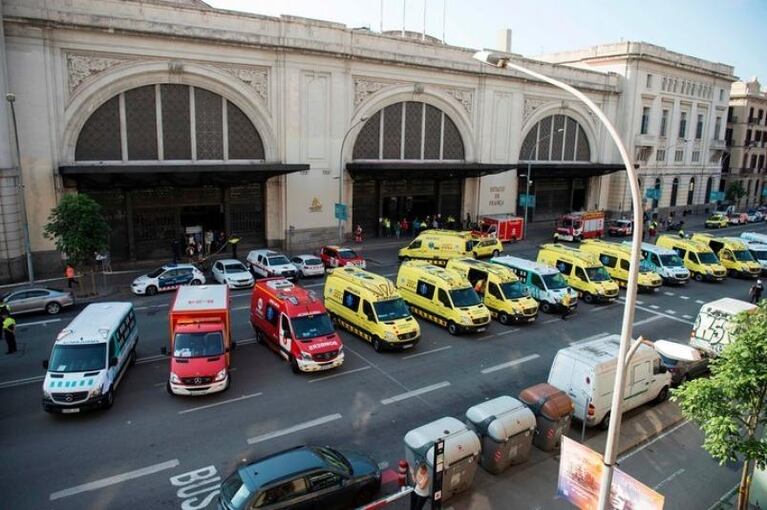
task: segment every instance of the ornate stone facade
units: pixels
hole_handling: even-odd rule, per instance
[[[363,77],[358,77],[354,76],[354,103],[355,107],[361,105],[369,96],[378,92],[387,87],[407,84],[406,82],[398,81],[386,81],[375,78]]]
[[[473,98],[474,94],[471,89],[455,88],[443,88],[444,92],[452,97],[461,104],[465,111],[470,114],[472,113],[473,105]]]
[[[252,88],[256,92],[257,96],[265,105],[269,106],[269,83],[270,77],[269,68],[257,66],[250,66],[231,64],[219,64],[218,67],[237,78]]]
[[[132,60],[130,57],[108,54],[66,52],[66,58],[68,81],[68,91],[71,97],[81,84],[89,78],[115,66],[126,62]]]

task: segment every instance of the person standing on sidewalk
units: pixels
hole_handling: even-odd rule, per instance
[[[749,292],[752,304],[758,304],[762,294],[763,290],[763,285],[761,280],[757,280],[753,286],[751,287]]]
[[[358,224],[355,230],[355,243],[362,243],[362,238],[363,230],[360,224]]]
[[[412,474],[414,481],[414,490],[411,494],[411,499],[410,510],[422,510],[429,499],[431,495],[431,484],[427,465],[425,463],[421,463]]]
[[[67,280],[68,286],[71,289],[73,286],[73,284],[79,288],[79,282],[75,279],[76,273],[74,268],[71,264],[67,264],[65,270],[65,276]]]
[[[16,323],[14,319],[9,315],[2,319],[2,331],[8,348],[6,354],[12,354],[16,352],[17,348],[15,338],[15,331]]]

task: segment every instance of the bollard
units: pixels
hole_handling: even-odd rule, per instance
[[[401,459],[399,463],[398,482],[400,490],[405,490],[404,489],[407,484],[408,463],[405,459]]]

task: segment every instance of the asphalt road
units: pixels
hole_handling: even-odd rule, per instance
[[[443,416],[462,417],[469,406],[502,394],[516,396],[523,388],[545,380],[556,351],[572,342],[620,330],[622,302],[604,306],[580,304],[577,314],[567,321],[543,314],[535,324],[505,327],[495,322],[484,334],[451,338],[445,331],[421,320],[423,339],[413,351],[377,354],[367,343],[341,332],[347,354],[345,365],[338,371],[314,375],[296,375],[271,351],[254,343],[248,320],[249,292],[236,292],[232,298],[233,335],[240,345],[233,355],[233,385],[227,393],[194,399],[170,397],[165,391],[169,362],[158,353],[167,340],[167,307],[172,295],[135,299],[140,330],[139,363],[129,371],[117,393],[114,407],[108,411],[56,417],[44,413],[40,407],[42,371],[40,361],[47,357],[57,332],[75,315],[76,310],[52,319],[40,315],[19,320],[18,336],[21,354],[0,358],[0,449],[5,460],[0,466],[0,489],[4,507],[16,509],[181,508],[187,510],[212,507],[218,483],[241,461],[303,443],[331,444],[364,451],[392,467],[404,454],[403,437],[408,430]],[[750,281],[728,280],[719,284],[691,282],[686,288],[663,288],[653,295],[639,295],[634,334],[685,342],[701,303],[725,296],[746,299]],[[711,481],[706,489],[722,494],[733,485],[719,473],[728,469],[703,463],[699,437],[685,444],[699,452],[689,458]],[[396,251],[390,247],[367,252],[373,262],[368,269],[392,277],[396,272]],[[636,454],[623,466],[651,486],[661,471],[644,472],[641,464],[631,471]],[[508,246],[507,252],[533,259],[537,249],[531,242]],[[688,489],[682,472],[662,486],[662,491]],[[541,502],[551,502],[553,486],[540,494]],[[322,279],[303,282],[321,293]],[[662,462],[664,457],[655,452],[647,464]],[[702,476],[691,470],[689,484]],[[767,226],[759,225],[747,229],[765,231]]]

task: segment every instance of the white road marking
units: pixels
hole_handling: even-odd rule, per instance
[[[666,291],[665,290],[664,295],[669,296],[674,296],[675,294],[671,292]]]
[[[260,396],[263,394],[260,392],[252,394],[246,395],[226,400],[205,405],[197,407],[186,409],[178,412],[179,415],[181,415],[197,411],[215,407],[256,397]]]
[[[416,353],[401,357],[404,360],[410,359],[414,358],[446,350],[452,348],[452,346],[449,345],[445,346],[426,351]]]
[[[662,316],[658,315],[654,315],[650,317],[645,319],[634,322],[633,325],[634,327],[652,322],[653,322],[662,318]]]
[[[688,300],[691,298],[688,296],[680,296],[679,295],[680,299],[684,300]]]
[[[660,308],[658,305],[649,305],[650,308],[656,310]]]
[[[665,313],[672,315],[676,315],[677,312],[673,310],[668,309],[664,311],[666,312]]]
[[[639,305],[643,305],[644,303],[643,301],[637,300],[634,302]]]
[[[85,492],[89,492],[106,487],[169,469],[176,468],[179,464],[178,458],[169,461],[152,465],[147,467],[106,478],[59,491],[50,494],[49,500],[52,501]]]
[[[494,372],[500,370],[512,367],[523,363],[529,361],[536,359],[540,357],[538,354],[532,354],[512,361],[497,365],[481,370],[481,374],[486,374]]]
[[[495,336],[500,336],[514,333],[520,331],[519,327],[514,329],[510,329],[496,334]]]
[[[684,318],[687,319],[693,319],[693,316],[685,314],[681,316]]]
[[[241,306],[232,308],[233,311],[240,310],[250,309],[249,308],[251,307],[248,305],[243,305],[245,306]]]
[[[589,342],[609,335],[610,333],[606,332],[602,332],[574,341],[570,342],[569,345],[576,345]]]
[[[657,490],[661,488],[661,487],[686,471],[684,468],[681,468],[654,486],[654,489]]]
[[[51,323],[59,322],[63,319],[59,318],[55,318],[57,319],[52,319],[37,321],[21,323],[17,323],[17,327],[29,326],[42,325],[44,325]]]
[[[645,307],[640,306],[636,306],[637,309],[645,311],[649,313],[661,316],[689,325],[693,325],[693,322],[667,314]]]
[[[438,383],[400,394],[380,401],[382,405],[387,405],[421,395],[445,387],[450,386],[450,382],[446,381]]]
[[[542,322],[542,324],[549,324],[555,322],[557,322],[561,320],[561,318],[553,318]]]
[[[325,424],[342,418],[341,414],[336,413],[295,425],[281,430],[268,433],[247,439],[247,443],[252,445],[257,443],[262,442],[278,437],[291,434],[296,432]]]
[[[19,379],[0,382],[0,389],[7,388],[24,385],[39,382],[44,380],[45,376],[35,376],[31,377]]]
[[[487,335],[477,338],[478,341],[485,340],[487,340],[494,337],[496,335],[491,334],[489,335]]]
[[[168,359],[170,357],[167,355],[161,354],[159,355],[145,357],[137,359],[136,362],[137,365],[142,364],[154,363],[155,362]]]
[[[685,425],[686,425],[692,422],[685,420],[664,432],[660,434],[648,442],[643,444],[637,448],[618,458],[618,462],[619,464],[639,452],[650,446],[656,442],[673,433]]]
[[[324,282],[320,283],[318,283],[307,285],[302,285],[302,287],[307,288],[315,288],[320,287],[324,285]]]
[[[372,367],[368,365],[362,367],[337,373],[330,375],[325,376],[312,379],[307,382],[311,383],[318,382],[339,377],[358,372],[366,370]]]
[[[703,304],[706,303],[702,300],[696,300],[695,302],[698,304]]]

